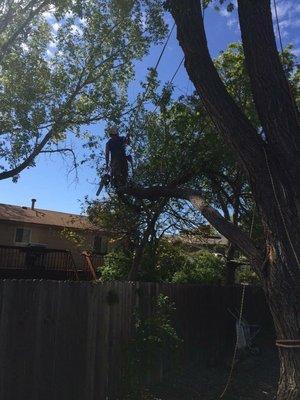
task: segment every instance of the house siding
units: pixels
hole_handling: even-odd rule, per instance
[[[52,249],[63,250],[67,250],[72,253],[76,266],[80,267],[83,263],[83,259],[80,252],[84,250],[89,250],[93,249],[94,237],[102,234],[96,231],[89,231],[87,230],[82,232],[76,231],[80,236],[84,238],[84,248],[79,249],[76,244],[64,237],[63,232],[64,228],[60,227],[33,224],[27,223],[7,221],[0,221],[0,245],[6,245],[8,246],[23,245],[15,242],[15,234],[16,228],[27,228],[31,229],[31,236],[30,243],[39,244],[43,244]],[[105,250],[107,239],[103,235],[103,252]]]

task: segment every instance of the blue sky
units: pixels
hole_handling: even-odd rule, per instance
[[[17,184],[9,180],[0,181],[0,202],[18,205],[30,205],[30,198],[37,198],[37,208],[41,208],[73,213],[80,213],[83,197],[95,198],[95,193],[97,189],[97,177],[94,169],[87,165],[79,168],[78,173],[78,178],[76,182],[74,174],[68,174],[68,165],[59,155],[51,156],[40,156],[37,160],[37,166],[23,172]],[[226,48],[229,42],[240,41],[240,36],[236,11],[228,14],[225,9],[218,13],[210,7],[206,13],[205,20],[209,46],[212,56],[216,57],[221,50]],[[294,44],[294,53],[300,58],[300,4],[298,0],[277,0],[279,21],[284,45],[290,43]],[[182,59],[182,52],[176,40],[176,30],[174,30],[158,69],[159,79],[163,82],[169,81]],[[136,78],[129,90],[129,96],[134,99],[140,88],[139,82],[144,79],[147,73],[147,68],[154,66],[161,50],[162,46],[154,46],[149,55],[136,64]],[[174,79],[175,93],[179,95],[191,93],[194,85],[189,81],[183,65]],[[103,138],[105,124],[99,124],[89,128],[96,134]],[[73,143],[79,155],[83,153],[81,143]],[[169,24],[172,25],[171,17],[167,16]]]

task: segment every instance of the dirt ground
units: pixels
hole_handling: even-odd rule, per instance
[[[222,399],[225,400],[273,400],[276,392],[276,384],[278,376],[278,361],[276,349],[272,348],[260,348],[260,355],[250,355],[239,361],[236,365],[230,387]],[[158,387],[153,388],[152,392],[155,396],[156,400],[218,400],[226,384],[230,368],[229,360],[222,365],[212,367],[202,366],[195,366],[185,371],[180,373],[176,376],[165,381]]]

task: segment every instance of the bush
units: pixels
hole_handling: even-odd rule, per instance
[[[254,272],[250,266],[244,266],[237,270],[236,279],[237,277],[237,282],[242,283],[256,284],[260,284],[260,281],[258,275]]]
[[[100,274],[101,280],[106,281],[112,281],[125,280],[127,276],[131,266],[132,261],[131,258],[121,251],[116,251],[107,254],[104,258],[104,263],[102,267],[98,268],[97,272]]]
[[[164,281],[168,282],[172,281],[172,276],[173,278],[174,273],[183,267],[186,259],[184,254],[180,248],[172,243],[171,243],[166,240],[162,240],[159,245],[157,251],[156,263],[153,267],[155,270],[156,277],[158,281]]]
[[[224,270],[224,264],[223,260],[213,254],[206,251],[202,251],[194,254],[186,253],[179,247],[166,241],[162,241],[159,246],[155,255],[151,249],[145,248],[139,280],[153,282],[157,281],[179,283],[203,283],[205,284],[218,283],[223,280]],[[98,271],[102,281],[126,280],[132,264],[132,258],[121,250],[117,250],[108,254],[104,258],[104,264]]]
[[[175,309],[174,304],[170,302],[167,296],[160,294],[154,301],[152,315],[145,319],[138,310],[135,315],[136,320],[135,325],[135,336],[129,345],[127,350],[127,364],[125,380],[126,380],[125,388],[126,394],[125,399],[138,400],[148,398],[144,388],[146,376],[158,368],[162,360],[169,360],[170,367],[174,368],[179,349],[182,342],[172,324],[171,319],[173,313]]]
[[[206,284],[219,283],[223,280],[224,274],[224,261],[219,257],[211,253],[207,252],[199,252],[193,255],[186,256],[186,261],[183,267],[173,274],[172,282],[177,283],[202,283]]]

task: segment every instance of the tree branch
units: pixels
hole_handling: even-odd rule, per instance
[[[65,104],[61,106],[59,114],[56,120],[49,131],[39,143],[35,145],[30,155],[22,162],[16,167],[4,172],[0,173],[0,180],[11,178],[17,175],[32,164],[37,156],[41,153],[48,142],[59,132],[65,129],[66,122],[63,120],[67,112],[70,108],[74,100],[78,94],[82,87],[82,81],[84,73],[82,72],[73,91],[70,95]]]
[[[187,188],[173,188],[157,186],[145,188],[134,186],[127,186],[129,187],[119,189],[125,194],[131,195],[137,198],[146,198],[149,200],[155,200],[162,197],[171,198],[184,199],[192,203],[211,224],[213,226],[232,243],[238,247],[249,259],[253,264],[258,264],[263,262],[263,254],[261,250],[256,247],[246,233],[241,230],[241,229],[225,219],[218,211],[206,203],[202,196],[201,191]]]

